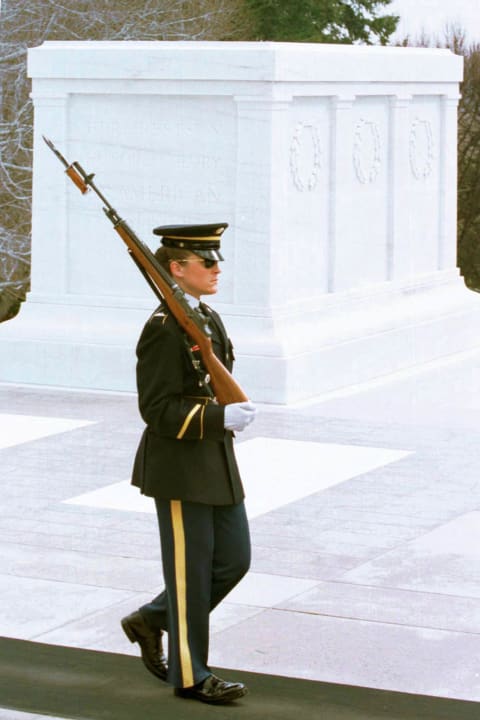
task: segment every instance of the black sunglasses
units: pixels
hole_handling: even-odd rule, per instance
[[[218,262],[218,261],[213,259],[207,258],[199,258],[197,259],[192,258],[188,259],[180,260],[175,261],[178,262],[182,264],[190,262],[199,262],[203,263],[203,264],[206,269],[210,269],[214,267]]]

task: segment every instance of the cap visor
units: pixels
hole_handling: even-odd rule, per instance
[[[224,259],[220,252],[217,250],[209,249],[211,250],[193,250],[192,252],[201,257],[206,259],[210,259],[216,261],[223,261]]]

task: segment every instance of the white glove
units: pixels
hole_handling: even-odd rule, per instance
[[[225,406],[224,417],[224,428],[229,430],[241,432],[254,420],[256,412],[256,408],[254,404],[248,401],[237,403],[229,404]]]

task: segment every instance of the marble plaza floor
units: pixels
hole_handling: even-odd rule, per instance
[[[257,421],[238,438],[237,451],[247,491],[253,543],[252,571],[212,615],[211,662],[214,666],[459,699],[480,701],[480,350],[293,408],[260,406]],[[3,600],[0,615],[0,636],[128,654],[138,654],[120,630],[119,619],[157,593],[162,584],[157,527],[151,500],[140,497],[128,482],[133,455],[142,427],[134,396],[0,385],[0,588]],[[0,710],[1,719],[40,717]]]

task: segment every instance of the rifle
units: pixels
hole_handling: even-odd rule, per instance
[[[84,195],[91,188],[104,204],[103,210],[126,245],[130,256],[134,261],[158,299],[163,300],[181,327],[198,347],[206,373],[201,378],[200,382],[206,390],[210,391],[209,384],[213,389],[213,395],[218,403],[223,405],[249,400],[244,392],[214,353],[206,322],[190,306],[181,289],[159,263],[147,245],[140,240],[134,232],[110,204],[93,182],[94,173],[87,174],[77,161],[70,164],[56,148],[50,140],[43,136],[44,141],[66,168],[65,172]],[[193,360],[195,369],[200,372],[197,361]]]

